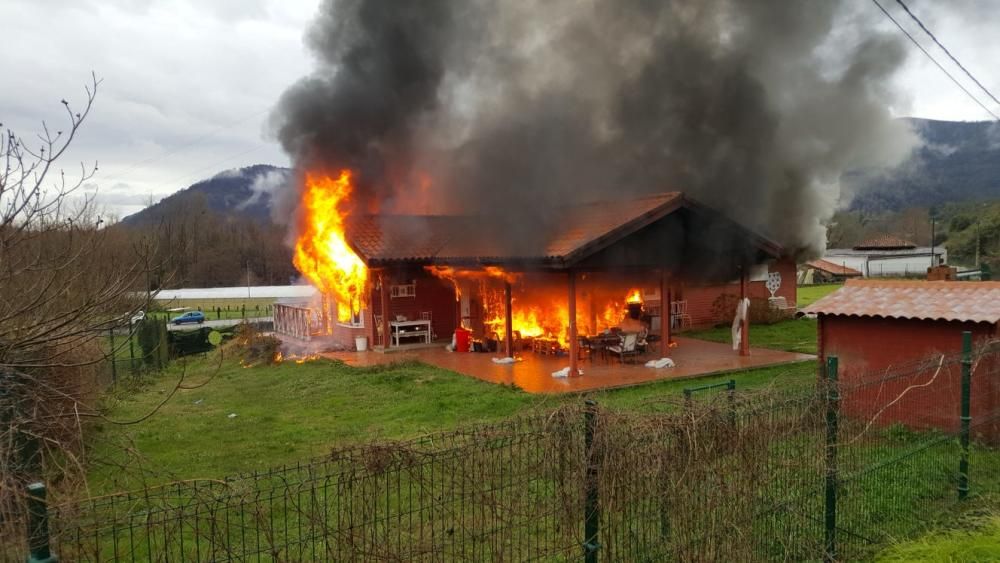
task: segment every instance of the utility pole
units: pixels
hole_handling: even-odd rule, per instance
[[[931,239],[930,243],[931,257],[931,266],[932,268],[937,266],[936,248],[935,244],[936,232],[936,219],[932,211],[931,220]]]

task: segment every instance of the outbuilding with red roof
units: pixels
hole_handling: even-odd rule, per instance
[[[879,393],[883,404],[886,397],[907,396],[907,408],[892,410],[881,415],[879,424],[901,423],[919,427],[934,427],[949,431],[957,429],[960,397],[958,370],[953,369],[961,352],[963,331],[971,331],[974,348],[994,347],[1000,335],[1000,282],[914,281],[848,280],[843,287],[806,308],[804,312],[818,317],[818,351],[824,366],[828,357],[838,357],[840,380],[848,386],[885,378],[878,386],[864,386],[863,394]],[[1000,382],[994,365],[997,354],[992,353],[977,367],[972,379],[973,413],[994,413],[1000,406]],[[845,407],[849,409],[870,397],[845,395]],[[938,369],[945,357],[948,369]]]

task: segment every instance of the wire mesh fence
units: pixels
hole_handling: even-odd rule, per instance
[[[956,507],[965,474],[970,495],[1000,494],[1000,351],[982,349],[975,354],[938,356],[881,373],[840,372],[839,377],[820,378],[808,392],[720,392],[669,401],[649,410],[614,410],[591,404],[573,405],[496,424],[428,436],[414,441],[382,443],[337,450],[314,462],[213,481],[193,481],[68,503],[52,503],[47,511],[50,548],[64,560],[81,561],[523,561],[653,561],[865,559],[889,539],[909,536],[928,527],[928,514],[947,514]],[[1,553],[11,560],[24,560],[26,521],[8,522],[7,535],[17,546]],[[963,381],[971,382],[963,402]]]

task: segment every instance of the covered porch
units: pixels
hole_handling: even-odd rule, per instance
[[[676,336],[677,346],[669,352],[677,367],[657,369],[646,367],[642,362],[660,355],[648,353],[633,364],[597,357],[579,360],[582,377],[555,378],[551,373],[569,366],[569,356],[526,353],[518,355],[519,361],[512,364],[498,364],[493,361],[494,354],[449,352],[440,346],[387,353],[346,351],[323,353],[324,357],[342,361],[349,365],[361,367],[408,361],[419,361],[492,383],[514,385],[530,393],[570,393],[629,386],[669,379],[695,378],[762,367],[781,365],[814,359],[811,355],[757,348],[752,348],[747,356],[736,354],[729,345]]]
[[[631,201],[569,207],[561,218],[567,229],[555,234],[540,234],[521,250],[500,252],[495,246],[502,236],[487,221],[479,220],[474,227],[461,218],[397,217],[372,217],[348,231],[350,241],[371,270],[367,332],[376,349],[390,352],[399,345],[400,330],[412,329],[410,342],[448,341],[456,330],[476,342],[475,350],[502,357],[519,357],[542,364],[560,363],[574,378],[595,348],[603,353],[632,356],[640,352],[650,358],[673,357],[675,321],[684,321],[684,298],[677,295],[691,285],[730,284],[734,302],[719,308],[731,320],[736,302],[750,297],[751,270],[782,257],[780,246],[676,192]],[[745,315],[741,324],[741,338],[737,351],[720,346],[714,353],[749,357],[749,318]],[[464,339],[456,338],[459,353],[467,352]]]

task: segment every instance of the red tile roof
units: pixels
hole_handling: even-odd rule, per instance
[[[848,280],[843,287],[806,308],[803,312],[829,315],[934,320],[985,322],[994,323],[1000,322],[1000,282],[954,282]]]
[[[917,248],[915,244],[909,241],[892,235],[883,234],[868,239],[853,247],[856,250],[884,250],[907,249]]]
[[[861,276],[862,272],[852,268],[837,264],[833,262],[822,259],[816,259],[806,263],[808,267],[825,272],[833,275],[850,277],[855,276]]]
[[[440,261],[526,259],[564,259],[615,236],[623,236],[671,212],[686,202],[680,192],[669,192],[636,199],[577,205],[558,210],[556,223],[566,226],[545,240],[528,241],[521,245],[513,244],[509,228],[488,217],[463,216],[367,215],[349,221],[346,232],[348,240],[358,254],[367,261],[417,261],[434,259]]]

